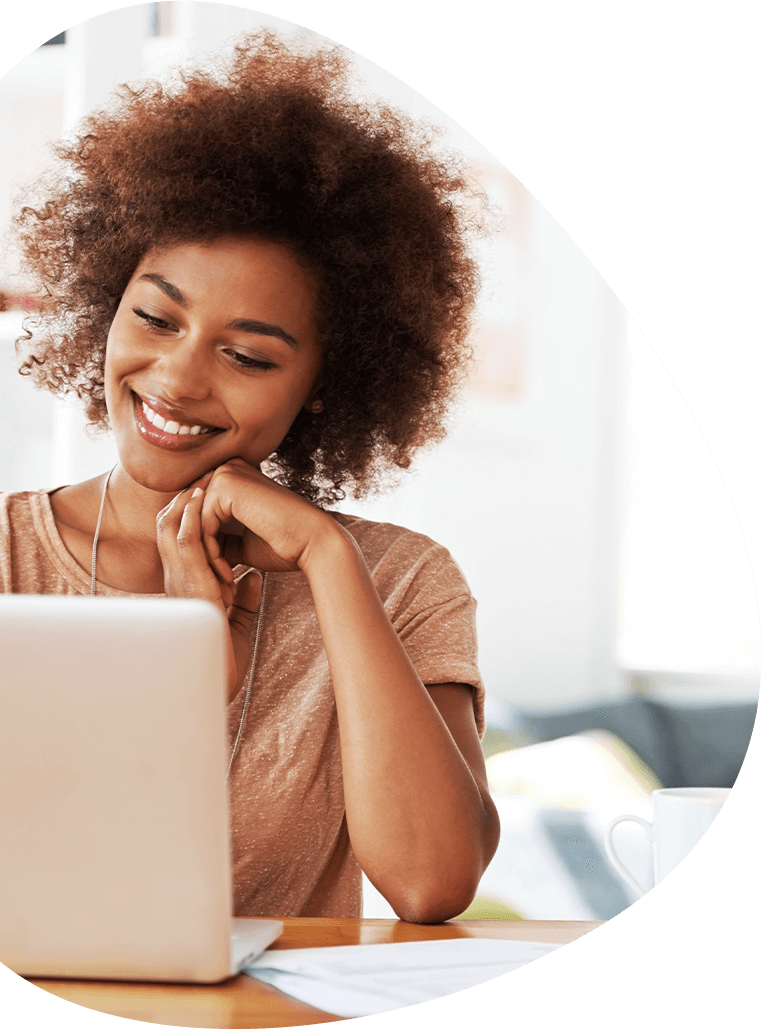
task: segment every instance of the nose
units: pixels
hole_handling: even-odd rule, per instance
[[[203,400],[210,394],[212,382],[209,341],[200,333],[186,335],[176,340],[171,348],[164,351],[156,370],[162,386],[165,397],[168,401],[180,401],[184,399]]]

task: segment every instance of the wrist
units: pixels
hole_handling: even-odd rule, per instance
[[[354,538],[333,518],[327,514],[317,533],[313,534],[298,561],[299,568],[311,583],[322,575],[330,573],[347,561],[355,562],[362,557]]]

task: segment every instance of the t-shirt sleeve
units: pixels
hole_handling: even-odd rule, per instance
[[[396,530],[398,534],[375,560],[371,550],[370,559],[371,573],[389,618],[424,684],[463,683],[473,686],[474,715],[480,738],[484,731],[484,689],[477,663],[477,645],[475,620],[476,604],[460,568],[446,549],[423,536],[385,525],[386,530]]]
[[[8,512],[8,494],[0,491],[0,593],[12,593],[11,552],[11,536]]]

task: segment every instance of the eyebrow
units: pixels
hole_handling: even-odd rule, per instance
[[[247,319],[235,319],[227,324],[226,328],[255,335],[261,335],[273,337],[280,339],[295,349],[299,347],[296,339],[279,326],[257,320]],[[189,305],[188,300],[181,290],[158,273],[142,273],[138,279],[150,282],[181,307],[186,310]]]

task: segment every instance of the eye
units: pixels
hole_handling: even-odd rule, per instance
[[[159,330],[172,330],[176,327],[164,320],[151,315],[140,308],[136,306],[132,309],[135,315],[150,327]]]
[[[228,348],[225,352],[238,366],[244,369],[268,370],[278,367],[272,362],[255,358],[251,356]]]

